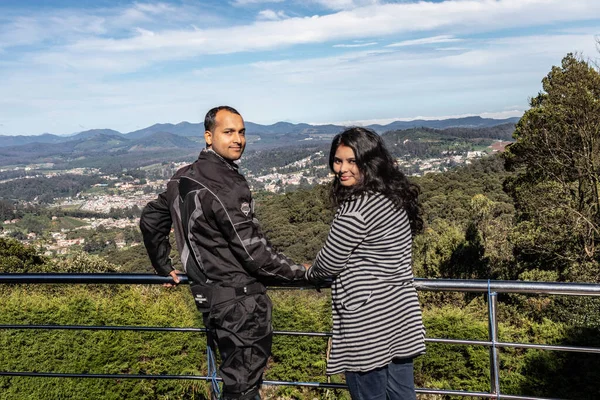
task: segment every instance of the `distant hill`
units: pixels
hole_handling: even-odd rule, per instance
[[[93,129],[77,133],[73,135],[67,136],[70,140],[81,139],[86,139],[94,137],[99,135],[114,136],[123,136],[123,134],[117,131],[109,129]]]
[[[139,130],[131,132],[125,134],[126,137],[132,139],[138,139],[150,136],[156,133],[165,132],[171,133],[180,136],[191,137],[195,136],[199,137],[203,137],[204,132],[203,123],[190,123],[185,121],[177,124],[172,124],[168,123],[164,124],[155,124],[149,127]]]
[[[451,127],[443,129],[439,129],[423,127],[415,127],[407,129],[390,130],[382,135],[386,140],[390,140],[397,143],[406,140],[462,140],[487,139],[508,141],[512,140],[512,134],[514,131],[515,125],[511,123],[504,123],[504,124],[488,127],[467,128],[463,127]]]
[[[62,145],[67,147],[73,142],[72,153],[84,155],[87,153],[93,153],[118,150],[119,149],[129,146],[131,141],[123,137],[123,135],[115,131],[109,132],[111,130],[100,130],[96,133],[91,133],[88,135],[76,135],[80,138],[75,142],[71,141],[63,143]],[[112,134],[112,132],[116,132],[116,134]],[[108,132],[106,133],[99,133],[101,132]]]
[[[54,137],[45,134],[42,139],[53,140],[59,138],[63,142],[33,142],[17,145],[0,147],[0,166],[29,164],[34,163],[54,163],[59,169],[71,166],[105,166],[116,165],[141,166],[153,163],[177,160],[192,160],[204,146],[203,135],[184,136],[169,131],[174,130],[180,133],[199,130],[201,125],[184,122],[176,125],[166,124],[157,124],[142,131],[126,134],[106,129],[85,131],[69,137]],[[515,126],[514,123],[504,123],[487,127],[455,127],[456,121],[447,121],[452,126],[444,129],[421,127],[387,130],[392,124],[379,127],[384,140],[389,143],[395,155],[400,157],[407,154],[417,157],[428,157],[444,151],[461,150],[487,147],[497,141],[511,141]],[[344,128],[336,125],[318,126],[299,124],[279,123],[267,126],[257,125],[250,122],[246,124],[248,131],[248,153],[274,149],[286,149],[286,151],[299,152],[302,148],[327,149],[334,135]],[[491,122],[477,118],[466,121],[472,125],[492,124]],[[166,131],[155,131],[163,127]]]
[[[480,128],[491,127],[504,124],[516,124],[520,118],[515,117],[504,119],[497,119],[483,118],[479,116],[472,116],[470,117],[458,118],[439,120],[423,120],[401,121],[396,121],[386,125],[369,125],[368,127],[379,133],[387,131],[408,129],[418,127],[439,129],[456,128]]]
[[[99,135],[118,136],[120,137],[124,135],[117,131],[109,129],[93,129],[66,136],[62,136],[46,133],[41,135],[23,136],[6,136],[0,135],[0,147],[7,147],[20,146],[32,143],[47,144],[53,144],[69,142],[91,138]]]
[[[151,161],[164,161],[196,155],[204,145],[203,124],[183,122],[178,124],[156,124],[147,128],[125,134],[109,129],[96,129],[80,132],[71,136],[59,136],[48,134],[37,136],[0,136],[0,165],[6,165],[51,162],[60,165],[102,165],[115,162],[114,157],[125,157],[119,163],[129,163],[133,165],[146,165]],[[459,119],[432,121],[399,121],[386,125],[370,125],[398,150],[419,156],[437,152],[443,147],[450,148],[453,142],[460,142],[462,146],[484,145],[481,140],[489,142],[495,140],[511,141],[516,119],[498,120],[470,117]],[[327,125],[293,124],[282,121],[272,125],[261,125],[247,122],[248,151],[257,151],[279,148],[299,149],[304,146],[327,146],[334,135],[343,130],[343,126]],[[422,127],[427,123],[445,128]],[[393,127],[410,125],[414,127],[397,129]]]
[[[185,149],[194,148],[200,148],[199,143],[191,140],[186,137],[167,132],[157,132],[133,141],[128,149],[130,151],[145,151],[169,149],[174,149],[181,148]]]
[[[0,135],[0,147],[18,146],[34,142],[41,143],[60,143],[65,141],[65,137],[51,134],[45,133],[41,135],[31,136],[25,136],[21,135],[15,136],[6,136]]]
[[[36,136],[0,136],[0,147],[18,146],[30,143],[63,143],[75,140],[90,138],[100,134],[112,136],[122,136],[126,139],[134,140],[144,138],[160,132],[170,133],[178,136],[199,138],[203,137],[204,128],[203,123],[191,123],[186,121],[176,124],[156,124],[146,128],[127,133],[123,133],[109,129],[95,129],[81,132],[68,136],[60,136],[47,133]],[[279,140],[284,140],[287,144],[319,135],[333,135],[345,128],[341,125],[314,125],[303,123],[295,124],[281,121],[271,125],[261,125],[246,120],[246,128],[249,135],[257,135],[265,139],[264,144],[276,145]],[[515,124],[520,118],[496,119],[484,118],[477,116],[439,120],[428,120],[396,121],[386,125],[374,124],[366,126],[381,134],[383,132],[420,127],[443,129],[454,127],[461,128],[478,128],[491,127],[507,123]],[[292,138],[286,138],[285,135],[297,135]]]

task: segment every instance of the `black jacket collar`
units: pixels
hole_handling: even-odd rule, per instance
[[[209,155],[209,154],[213,155],[224,163],[230,168],[237,172],[238,172],[239,166],[235,163],[233,161],[229,161],[225,159],[213,150],[213,149],[209,148],[205,148],[201,151],[200,155]]]

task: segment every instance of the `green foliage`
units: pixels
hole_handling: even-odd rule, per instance
[[[51,203],[55,197],[73,197],[80,191],[97,183],[102,183],[105,181],[98,176],[76,175],[67,174],[51,177],[39,177],[28,179],[21,179],[0,183],[0,198],[9,199],[17,199],[31,201],[37,201],[43,203]]]
[[[543,269],[557,271],[561,280],[600,282],[600,156],[600,73],[586,62],[568,54],[562,61],[561,66],[555,66],[543,80],[543,91],[531,100],[531,107],[518,123],[514,136],[516,141],[506,152],[506,166],[518,173],[507,182],[507,187],[515,200],[518,222],[513,239],[517,259],[524,269]]]
[[[266,379],[309,382],[314,381],[325,381],[326,358],[328,343],[328,338],[281,335],[276,335],[273,344],[273,357],[266,374]],[[273,301],[273,321],[275,330],[313,332],[331,332],[331,304],[329,291],[318,293],[312,290],[286,290],[284,291],[271,291],[269,294]],[[288,387],[290,388],[278,388],[277,395],[287,398],[313,398],[316,394],[304,388]]]
[[[51,223],[51,229],[55,231],[67,230],[71,230],[89,225],[87,223],[75,218],[66,216],[55,219]]]
[[[412,179],[421,187],[422,193],[420,199],[423,205],[425,222],[431,222],[438,218],[445,219],[464,227],[468,224],[471,218],[471,203],[474,196],[482,194],[495,204],[494,213],[503,214],[509,214],[513,212],[512,200],[503,190],[503,180],[510,175],[505,171],[502,159],[497,156],[492,156],[475,161],[469,165],[441,174],[428,174],[422,177]]]
[[[0,330],[0,362],[4,371],[28,371],[103,374],[145,374],[206,375],[204,334],[198,333],[165,333],[118,331],[10,330]],[[51,324],[181,326],[199,326],[199,319],[186,288],[167,291],[157,287],[123,286],[91,290],[89,286],[62,286],[50,292],[42,286],[32,287],[15,287],[3,293],[0,305],[0,324]],[[197,381],[171,380],[57,379],[16,377],[0,378],[1,399],[71,398],[78,399],[203,399],[207,393],[205,384]]]
[[[315,146],[315,144],[300,146],[275,148],[267,150],[247,150],[240,166],[244,174],[250,173],[256,176],[267,174],[272,172],[275,167],[282,173],[289,173],[298,171],[306,167],[298,166],[293,166],[293,163],[303,159],[310,158],[315,165],[326,165],[326,157],[329,150],[330,143],[320,143]]]
[[[500,374],[500,387],[502,394],[560,398],[595,399],[599,394],[595,376],[600,360],[593,354],[544,351],[533,349],[499,348]],[[427,355],[415,359],[415,379],[417,386],[453,390],[490,391],[489,369],[490,355],[488,347],[432,343],[427,345]],[[517,314],[507,321],[501,319],[498,328],[498,341],[503,342],[530,343],[557,345],[573,345],[598,347],[600,343],[597,328],[571,328],[567,325],[547,319],[532,321],[526,316]],[[446,306],[424,310],[424,320],[428,337],[479,340],[488,340],[487,304],[478,296],[461,308]]]
[[[297,262],[308,262],[313,260],[325,241],[329,230],[329,225],[333,217],[333,212],[329,198],[328,186],[321,185],[308,190],[300,190],[282,195],[266,195],[257,196],[257,204],[256,211],[258,219],[262,225],[263,231],[275,247]]]
[[[121,272],[128,273],[154,273],[154,270],[151,265],[144,246],[140,244],[135,246],[120,250],[115,250],[108,252],[104,255],[105,258],[111,260],[111,263],[119,266]],[[176,254],[174,261],[178,261]]]
[[[38,255],[37,251],[33,247],[24,245],[13,239],[0,238],[0,273],[26,273],[28,272],[44,270],[47,260],[45,257]]]
[[[1,223],[6,220],[10,220],[14,218],[15,218],[15,208],[12,202],[0,199],[0,223]]]
[[[73,251],[65,257],[54,259],[52,264],[47,268],[47,272],[85,273],[121,272],[120,266],[110,263],[105,259],[96,255],[91,255],[82,251]]]
[[[489,353],[487,348],[480,346],[464,346],[449,344],[428,344],[426,355],[415,360],[415,381],[417,385],[443,389],[481,391],[489,391]],[[424,312],[424,321],[428,337],[478,340],[487,340],[487,322],[481,310],[482,303],[481,302],[465,309],[450,307],[437,308]]]
[[[422,127],[400,130],[389,131],[382,135],[392,153],[398,157],[415,157],[424,158],[439,157],[443,154],[459,154],[474,150],[478,146],[486,147],[492,144],[494,140],[510,140],[514,128],[514,124],[503,124],[492,127],[478,128],[457,128],[437,129]]]
[[[415,276],[431,278],[439,278],[448,277],[447,267],[451,259],[453,254],[464,240],[464,234],[460,228],[455,225],[450,223],[443,219],[436,219],[424,229],[423,233],[415,238],[414,243],[414,257],[413,268]]]
[[[26,213],[16,226],[23,229],[25,233],[32,232],[38,235],[40,235],[47,230],[50,225],[50,220],[47,216],[43,215],[35,215],[30,213]]]
[[[201,333],[159,333],[118,331],[0,330],[0,360],[3,370],[103,374],[137,374],[206,375],[205,336]],[[201,327],[202,323],[186,287],[170,290],[149,286],[61,285],[49,288],[42,286],[16,286],[2,292],[2,301],[0,305],[0,324],[88,325]],[[134,399],[203,399],[207,392],[207,383],[191,380],[141,380],[17,378],[0,378],[3,399],[57,398]],[[323,381],[326,362],[327,339],[316,337],[276,336],[273,347],[273,357],[267,369],[266,379],[310,381]],[[330,294],[311,291],[272,291],[275,330],[287,330],[329,332],[331,328]],[[320,393],[306,389],[269,387],[264,390],[276,397],[291,398],[319,397]],[[341,392],[333,398],[344,398]]]

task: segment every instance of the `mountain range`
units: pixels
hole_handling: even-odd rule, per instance
[[[110,142],[114,145],[120,142],[127,148],[138,146],[149,147],[158,147],[170,143],[174,147],[184,147],[193,144],[203,138],[204,127],[202,123],[181,122],[177,124],[155,124],[146,128],[126,133],[122,133],[112,129],[95,129],[84,131],[68,136],[63,136],[46,133],[41,135],[23,136],[0,136],[0,147],[17,147],[21,150],[42,145],[48,145],[57,144],[57,151],[62,145],[65,151],[78,145],[93,146],[95,142]],[[345,128],[341,125],[313,125],[304,123],[294,124],[286,122],[280,122],[270,125],[262,125],[250,122],[245,122],[249,142],[255,143],[260,147],[270,147],[310,139],[328,139]],[[495,119],[472,116],[468,117],[438,120],[426,120],[396,121],[386,125],[376,124],[365,126],[381,134],[388,131],[421,127],[440,129],[460,127],[465,128],[482,128],[495,126],[508,123],[515,124],[519,118]],[[97,141],[88,141],[97,136]],[[70,143],[66,148],[64,143]],[[24,145],[33,145],[23,148]]]

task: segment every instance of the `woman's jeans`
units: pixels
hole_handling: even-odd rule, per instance
[[[416,400],[416,396],[414,384],[413,359],[395,359],[387,365],[388,366],[365,372],[355,372],[347,371],[345,374],[350,393],[353,400]]]

